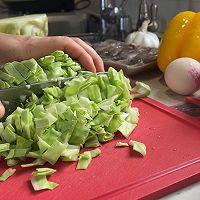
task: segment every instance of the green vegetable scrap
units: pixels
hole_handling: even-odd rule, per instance
[[[130,139],[129,143],[124,142],[120,142],[120,141],[116,143],[115,147],[127,147],[131,146],[133,150],[143,155],[144,157],[146,154],[146,145],[143,143],[137,141],[131,140]]]
[[[142,91],[139,93],[132,94],[132,97],[135,98],[140,98],[145,97],[150,95],[151,91],[150,87],[147,85],[141,82],[139,82],[137,81],[135,85],[136,86],[132,88],[131,91],[133,92],[137,92]]]
[[[142,143],[137,141],[131,140],[129,141],[129,145],[131,145],[132,146],[134,151],[136,151],[144,156],[146,155],[146,148],[145,144]]]
[[[89,72],[82,68],[79,63],[75,61],[70,57],[62,51],[56,51],[51,54],[51,55],[43,57],[37,60],[33,59],[33,58],[28,60],[18,61],[14,61],[6,64],[2,66],[2,68],[0,71],[0,89],[12,87],[22,85],[31,84],[40,82],[44,82],[48,80],[56,80],[65,77],[70,77],[82,74],[89,74],[92,72]]]
[[[51,174],[55,172],[56,172],[56,170],[49,168],[37,168],[32,174],[31,183],[35,191],[46,189],[48,189],[52,190],[56,188],[56,187],[60,185],[59,184],[52,182],[48,181],[46,176]]]
[[[79,154],[80,150],[80,146],[70,145],[68,145],[66,149],[62,152],[61,157],[62,161],[77,161],[78,159]]]
[[[35,170],[32,174],[32,176],[44,176],[52,174],[55,172],[56,172],[56,170],[49,168],[37,168],[36,171]]]
[[[9,150],[10,146],[10,143],[3,143],[5,144],[0,144],[0,152],[4,152]]]
[[[101,151],[98,147],[97,149],[95,149],[91,151],[87,151],[81,154],[80,154],[78,163],[76,169],[87,169],[87,168],[91,162],[92,158],[94,158],[98,156],[99,154],[100,156]]]
[[[117,142],[115,146],[118,147],[128,147],[129,145],[129,144],[125,142],[119,142],[121,141]]]
[[[2,175],[0,175],[0,182],[2,182],[6,180],[16,172],[16,169],[9,168],[10,169],[6,169],[8,170],[4,171]]]

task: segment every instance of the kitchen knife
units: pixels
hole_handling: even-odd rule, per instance
[[[65,83],[77,77],[81,77],[79,76],[86,77],[92,75],[93,75],[93,73],[90,73],[86,74],[77,76],[69,77],[56,80],[53,80],[45,82],[32,84],[29,85],[17,86],[4,89],[0,89],[0,99],[4,106],[6,111],[4,116],[0,121],[4,121],[8,115],[12,113],[18,106],[22,106],[23,102],[29,97],[33,94],[32,93],[36,94],[37,96],[41,96],[43,92],[43,89],[48,87],[57,86],[61,87],[61,88],[65,86]],[[99,72],[98,75],[101,74],[108,74],[105,72]]]

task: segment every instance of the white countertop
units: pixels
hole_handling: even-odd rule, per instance
[[[156,69],[157,70],[153,70],[145,71],[135,76],[130,80],[141,81],[147,84],[151,87],[151,92],[150,97],[168,106],[172,106],[182,102],[185,98],[185,96],[182,96],[175,93],[170,90],[166,85],[163,77],[163,73]],[[185,200],[189,199],[194,200],[199,200],[200,198],[200,181],[196,183],[186,187],[162,198],[159,199],[161,200]],[[200,98],[200,90],[194,94],[194,97]]]

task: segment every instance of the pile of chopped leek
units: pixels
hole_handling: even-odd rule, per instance
[[[4,123],[0,123],[0,136],[1,138],[0,151],[7,162],[8,166],[12,166],[28,157],[36,159],[32,164],[24,165],[23,167],[41,164],[48,162],[54,165],[60,157],[63,160],[77,160],[80,147],[99,147],[101,142],[105,142],[112,139],[118,130],[127,138],[137,124],[139,113],[137,108],[131,108],[131,96],[129,91],[131,88],[128,79],[123,75],[122,71],[118,72],[110,67],[107,74],[93,74],[86,76],[79,76],[65,83],[66,87],[60,88],[55,86],[44,89],[43,95],[39,98],[34,94],[27,100],[23,108],[18,107],[12,114],[8,116]],[[72,152],[69,155],[68,151]]]
[[[8,166],[12,166],[21,163],[21,167],[28,167],[42,165],[49,163],[53,165],[59,160],[66,161],[77,161],[77,169],[86,169],[94,157],[98,156],[101,152],[98,147],[104,142],[111,141],[114,137],[116,132],[121,132],[127,139],[136,126],[139,118],[139,110],[135,107],[130,107],[133,97],[130,93],[131,88],[129,80],[124,75],[122,71],[117,72],[114,68],[109,68],[107,73],[103,74],[90,73],[86,76],[78,76],[66,82],[63,88],[55,86],[43,89],[43,96],[37,96],[34,94],[26,100],[23,106],[19,107],[0,124],[0,154],[6,161]],[[73,76],[85,73],[80,66],[61,51],[57,51],[48,56],[44,57],[36,61],[33,59],[25,61],[9,63],[4,66],[4,73],[5,77],[11,76],[13,81],[4,80],[8,85],[33,83],[28,81],[35,78],[34,82],[42,81],[65,76]],[[48,182],[46,175],[55,172],[50,170],[46,173],[38,169],[37,173],[33,175],[32,182],[34,189],[52,189],[58,186],[56,183]],[[80,153],[80,150],[85,147],[93,147],[93,150]],[[28,157],[34,159],[31,163],[24,163]],[[136,87],[140,88],[145,86],[138,82]],[[19,69],[21,65],[26,66],[30,71],[23,68]],[[20,75],[20,78],[15,76],[16,69]],[[8,71],[7,66],[12,65],[11,69],[15,69]],[[15,68],[15,64],[20,65]],[[41,187],[37,185],[43,183]],[[136,97],[139,97],[137,93]]]

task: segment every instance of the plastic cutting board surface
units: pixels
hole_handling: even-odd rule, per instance
[[[146,97],[142,100],[134,100],[132,106],[138,107],[140,112],[139,124],[128,139],[123,138],[120,134],[116,134],[115,139],[102,145],[100,148],[102,152],[100,156],[93,159],[87,170],[76,170],[76,162],[59,162],[52,166],[46,163],[45,167],[50,167],[58,170],[47,179],[60,184],[57,188],[52,191],[47,190],[39,191],[34,191],[30,182],[31,174],[35,167],[29,168],[21,168],[20,165],[13,167],[17,169],[16,173],[5,182],[0,182],[0,200],[27,200],[38,199],[47,200],[58,199],[73,200],[106,199],[119,200],[148,199],[154,199],[176,190],[194,182],[200,180],[200,122],[195,118],[180,112],[173,108],[165,106],[156,101]],[[128,147],[118,148],[114,147],[117,141],[127,142],[131,139],[145,143],[147,149],[147,153],[144,157],[134,152]],[[7,168],[6,163],[3,161],[0,162],[0,175]]]

